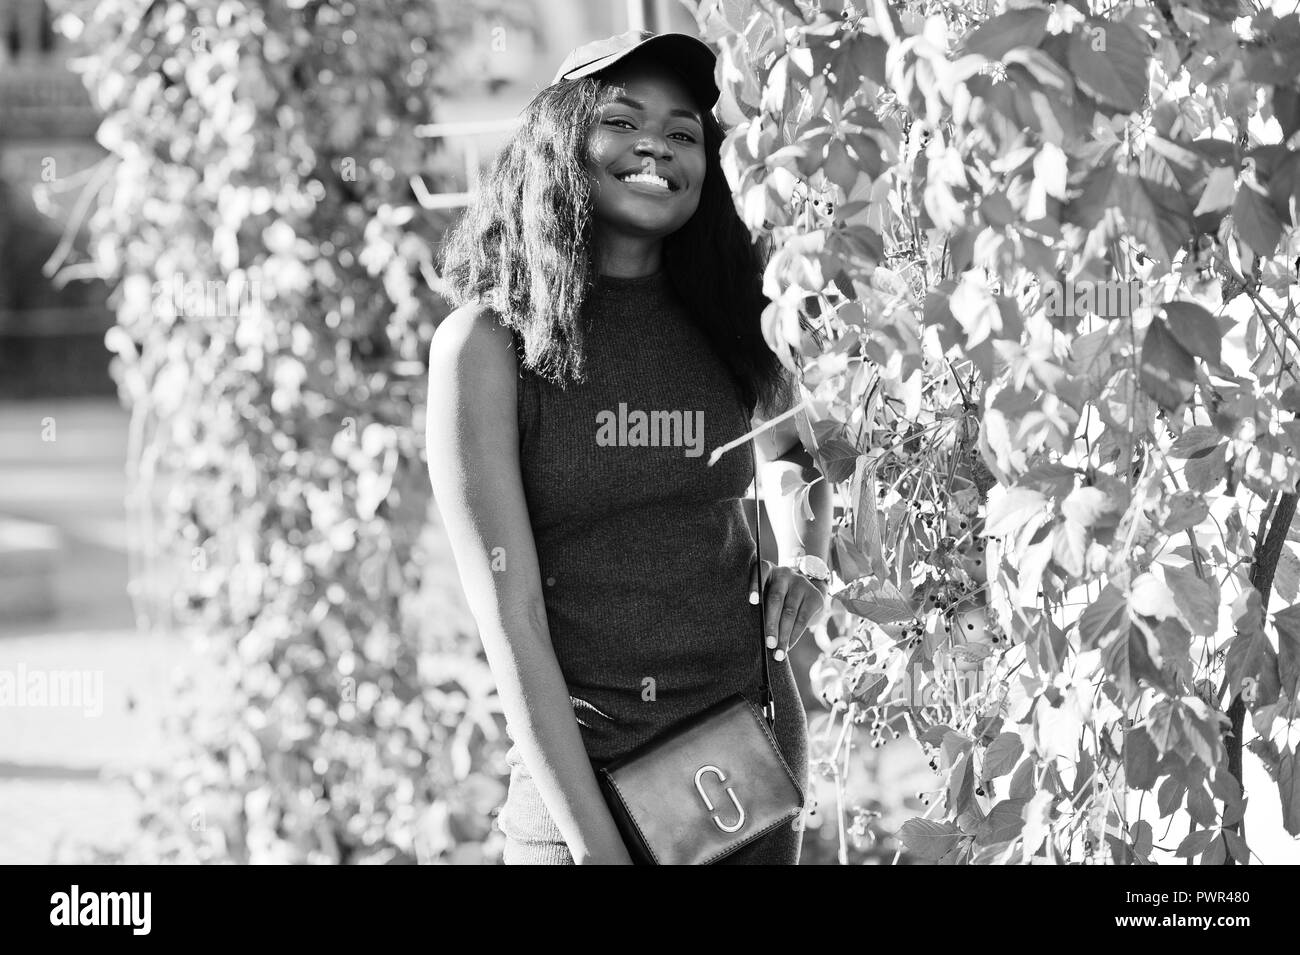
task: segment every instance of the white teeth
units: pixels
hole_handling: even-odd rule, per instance
[[[666,189],[670,188],[668,183],[664,178],[651,174],[637,173],[619,177],[622,182],[640,182],[655,185],[661,188]]]

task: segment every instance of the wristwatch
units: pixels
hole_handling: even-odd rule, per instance
[[[794,560],[793,568],[810,579],[829,585],[831,581],[831,573],[825,562],[820,558],[814,555],[803,554]]]

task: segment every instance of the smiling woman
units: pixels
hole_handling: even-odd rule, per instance
[[[741,504],[755,467],[744,450],[709,466],[701,450],[734,442],[791,401],[791,385],[761,334],[763,257],[737,215],[719,164],[712,52],[694,37],[630,33],[578,49],[525,111],[520,130],[483,180],[487,184],[449,240],[444,271],[458,307],[439,327],[431,349],[427,446],[431,478],[512,737],[510,790],[500,816],[507,863],[628,863],[633,857],[597,783],[597,772],[738,694],[758,706],[776,700],[775,741],[801,787],[807,784],[807,728],[786,651],[823,609],[822,585],[786,567],[757,568],[755,544]],[[797,863],[800,830],[778,819],[743,831],[723,863]],[[788,419],[760,444],[769,460],[798,446]],[[748,808],[753,790],[733,778],[714,795]],[[829,525],[829,498],[811,498],[817,528]],[[827,541],[813,532],[805,548],[824,557]],[[706,823],[716,801],[705,795],[700,812]],[[779,518],[804,528],[801,514]]]

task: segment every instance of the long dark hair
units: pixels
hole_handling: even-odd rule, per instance
[[[444,250],[443,274],[454,306],[483,301],[514,334],[521,347],[523,366],[561,387],[584,380],[581,308],[596,279],[592,224],[593,205],[587,163],[587,134],[608,83],[595,76],[556,83],[540,91],[523,111],[518,131],[496,157],[473,203],[449,235]],[[766,244],[752,239],[736,211],[718,156],[725,132],[710,111],[701,109],[707,166],[698,208],[688,222],[663,240],[662,262],[671,285],[734,379],[746,406],[779,411],[792,397],[792,381],[762,335],[760,318],[768,301],[762,292],[762,275],[767,253]]]

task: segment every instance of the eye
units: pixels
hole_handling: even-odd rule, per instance
[[[631,122],[623,118],[616,117],[605,120],[607,125],[616,125],[621,124],[629,128],[634,128]]]
[[[689,133],[683,132],[671,134],[675,136],[681,136],[684,141],[690,143],[696,142],[695,136]]]

